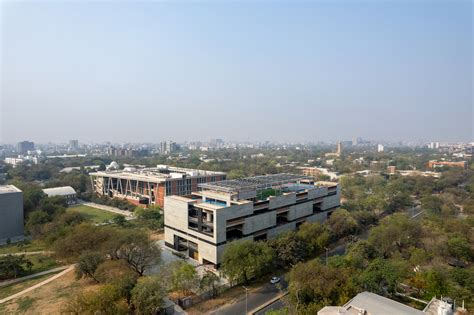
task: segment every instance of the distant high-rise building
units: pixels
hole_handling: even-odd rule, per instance
[[[77,149],[79,148],[79,144],[78,140],[70,140],[69,143],[69,147],[72,149]]]
[[[378,144],[377,148],[377,152],[383,152],[384,150],[384,146],[382,144]]]
[[[160,151],[163,153],[171,153],[177,151],[179,147],[178,147],[177,143],[170,140],[170,141],[165,142],[161,142],[160,145]]]
[[[29,151],[33,151],[35,148],[34,142],[26,141],[22,141],[17,144],[17,149],[18,153],[23,154],[28,152]]]
[[[339,157],[342,153],[342,142],[338,142],[337,145],[337,150],[336,152]]]

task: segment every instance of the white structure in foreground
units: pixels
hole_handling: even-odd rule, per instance
[[[203,190],[186,196],[167,196],[164,203],[165,233],[165,244],[174,250],[186,252],[190,257],[202,263],[218,266],[221,262],[222,254],[226,244],[234,240],[261,240],[273,237],[283,232],[297,229],[303,222],[323,222],[340,204],[340,190],[337,183],[327,182],[314,183],[314,178],[302,175],[283,174],[251,177],[237,180],[228,180],[198,185]]]

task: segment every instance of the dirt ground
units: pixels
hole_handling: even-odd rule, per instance
[[[88,290],[96,287],[85,280],[75,280],[74,272],[72,271],[59,278],[52,282],[45,285],[22,296],[5,304],[0,305],[0,314],[61,314],[61,311],[69,299],[71,297],[78,293],[82,288],[87,287]]]

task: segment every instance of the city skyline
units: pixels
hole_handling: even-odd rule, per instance
[[[2,1],[0,142],[11,143],[29,139],[39,143],[60,142],[77,139],[81,142],[156,142],[166,139],[182,142],[188,140],[218,138],[246,141],[315,142],[324,140],[351,139],[356,136],[391,141],[472,141],[472,3],[460,1],[449,2],[351,3],[346,2],[282,3],[169,3],[160,2],[122,3],[65,3],[51,2],[31,3]]]

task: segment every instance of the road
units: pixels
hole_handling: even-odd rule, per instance
[[[254,289],[248,292],[247,301],[247,311],[254,309],[278,297],[282,292],[277,286],[272,284],[269,282],[258,288]],[[243,293],[234,304],[226,305],[210,313],[212,315],[242,315],[246,314],[246,305],[245,292],[243,288],[242,289]],[[282,289],[286,289],[288,285],[286,281],[282,278],[281,283]]]

